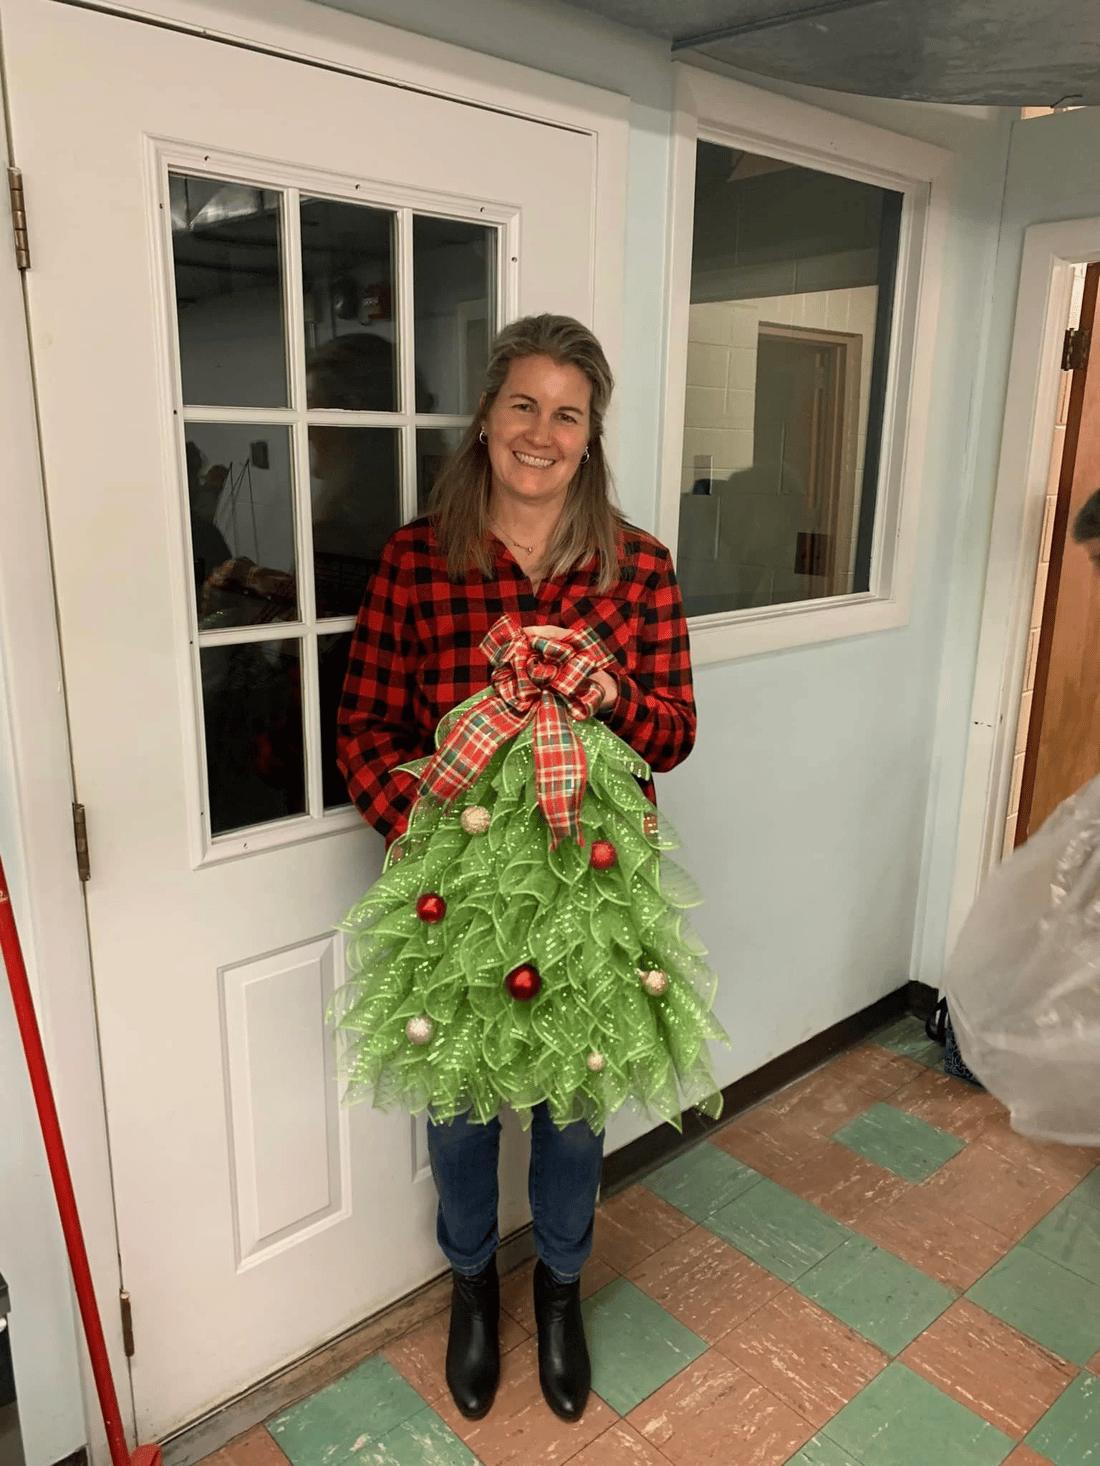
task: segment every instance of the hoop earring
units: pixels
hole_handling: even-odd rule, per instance
[[[484,428],[482,428],[479,434],[478,441],[483,445],[487,444],[487,436]]]
[[[580,460],[583,465],[588,462],[590,458],[590,448],[586,445],[585,451],[583,456]]]

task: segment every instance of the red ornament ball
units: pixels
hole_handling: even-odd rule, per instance
[[[592,846],[590,861],[591,866],[596,870],[603,871],[610,869],[616,864],[618,857],[616,847],[608,840],[595,840]]]
[[[542,985],[542,979],[537,969],[529,963],[518,966],[506,975],[505,982],[506,990],[516,1001],[529,1001],[537,995]]]
[[[429,924],[435,924],[442,921],[446,913],[446,902],[439,894],[427,893],[419,897],[416,906],[417,916],[423,921]]]

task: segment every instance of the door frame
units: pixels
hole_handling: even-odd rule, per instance
[[[119,1387],[128,1439],[133,1446],[133,1415],[118,1302],[119,1258],[84,897],[76,866],[72,822],[72,766],[47,521],[22,283],[8,229],[0,226],[0,330],[11,345],[0,365],[0,480],[9,485],[0,540],[0,686],[5,683],[17,795],[15,847],[4,852],[42,1027],[115,1379]],[[233,10],[198,0],[161,0],[152,6],[65,1],[127,19],[199,33],[210,39],[515,116],[592,135],[597,145],[591,322],[614,364],[621,358],[629,100],[622,95],[301,0],[234,0]],[[109,1460],[81,1343],[83,1401],[67,1401],[75,1417],[83,1410],[93,1466]],[[39,1398],[20,1387],[24,1414],[58,1412],[57,1377]],[[617,448],[617,414],[611,410],[606,430],[612,460]],[[26,187],[33,270],[34,178]],[[15,8],[51,0],[0,0],[0,21]],[[11,139],[0,129],[6,168]],[[94,880],[95,829],[89,831]]]
[[[1060,363],[1075,264],[1100,261],[1100,217],[1029,226],[1025,233],[1002,432],[960,814],[945,954],[949,953],[984,880],[1001,858],[1011,787],[1019,705],[1023,686],[1031,612],[1040,548],[1061,372]]]

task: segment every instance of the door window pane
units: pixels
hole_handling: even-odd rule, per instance
[[[350,804],[347,787],[336,761],[336,723],[351,646],[352,632],[328,633],[322,632],[318,639],[323,804],[326,810]]]
[[[298,614],[295,568],[294,521],[289,432],[285,427],[189,422],[185,430],[192,555],[199,630],[212,630],[267,621],[294,620]]]
[[[870,559],[902,196],[894,191],[701,141],[697,163],[678,569],[689,616],[865,592],[870,585]]]
[[[463,414],[475,412],[491,339],[495,331],[495,256],[498,231],[490,226],[428,216],[415,216],[413,230],[415,325],[415,355],[418,377],[428,401],[421,410],[444,414]]]
[[[200,651],[211,832],[216,835],[306,811],[302,722],[300,644],[296,639],[203,647]]]
[[[281,237],[281,195],[275,190],[173,173],[170,178],[170,205],[183,402],[189,405],[282,407],[288,403]]]
[[[383,546],[401,522],[398,435],[395,429],[316,425],[309,428],[313,533],[317,615],[322,618],[357,614],[367,579],[377,566]]]
[[[314,198],[301,199],[302,285],[307,344],[307,403],[310,408],[380,411],[397,411],[393,251],[394,214],[362,205]]]
[[[466,429],[455,427],[454,428],[422,429],[417,430],[417,495],[418,509],[421,513],[426,509],[430,493],[439,472],[461,442]]]

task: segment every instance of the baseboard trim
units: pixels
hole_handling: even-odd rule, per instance
[[[911,1011],[911,990],[926,985],[910,982],[723,1088],[723,1115],[716,1121],[691,1110],[682,1116],[682,1132],[670,1124],[661,1125],[606,1157],[604,1163],[601,1197],[613,1195],[695,1144],[736,1116],[811,1071],[897,1017]]]

